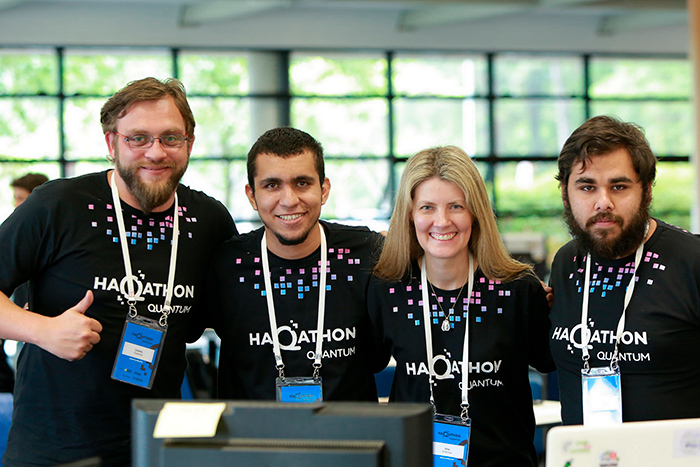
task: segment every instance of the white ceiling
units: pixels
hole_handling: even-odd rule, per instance
[[[347,47],[423,49],[428,48],[486,50],[541,50],[558,51],[684,53],[689,49],[686,0],[139,0],[0,0],[0,45],[137,45],[253,47],[258,48]]]

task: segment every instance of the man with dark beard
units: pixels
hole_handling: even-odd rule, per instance
[[[551,284],[554,290],[550,347],[557,366],[564,424],[601,424],[635,421],[700,417],[700,272],[700,239],[685,231],[648,216],[656,170],[656,159],[640,128],[607,116],[599,116],[586,121],[567,140],[558,159],[558,173],[567,224],[574,239],[559,250],[552,265]],[[609,385],[600,385],[603,376]]]
[[[130,466],[130,405],[133,398],[179,398],[186,364],[185,347],[192,316],[202,312],[204,277],[214,247],[237,232],[227,209],[218,201],[178,183],[186,170],[194,138],[194,120],[182,85],[176,80],[145,79],[129,83],[106,102],[101,111],[101,122],[114,170],[48,182],[37,189],[0,227],[0,336],[26,342],[19,356],[12,427],[3,461],[4,466],[55,465],[97,458],[102,466]],[[28,281],[29,285],[28,311],[15,305],[6,297],[17,285]]]
[[[252,206],[259,214],[263,227],[225,242],[215,253],[209,283],[215,320],[209,323],[221,338],[218,385],[218,397],[234,399],[261,399],[303,402],[339,400],[378,401],[374,373],[385,367],[390,356],[375,354],[370,348],[371,336],[366,301],[369,278],[382,236],[365,228],[319,221],[321,210],[329,195],[330,182],[325,173],[322,146],[310,135],[295,128],[283,127],[269,130],[258,139],[249,152],[247,161],[248,181],[246,193]],[[293,392],[292,398],[284,399],[285,390]]]

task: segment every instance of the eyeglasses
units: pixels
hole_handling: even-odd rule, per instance
[[[137,149],[144,149],[152,147],[155,140],[158,140],[163,148],[181,148],[189,139],[187,136],[179,134],[167,134],[160,137],[153,137],[152,135],[144,134],[136,134],[128,136],[119,133],[115,131],[112,132],[123,138],[126,143],[132,148]]]

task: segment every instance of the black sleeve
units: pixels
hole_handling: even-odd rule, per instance
[[[50,240],[49,229],[49,220],[55,212],[49,198],[43,203],[44,198],[38,194],[34,194],[14,210],[10,215],[0,226],[0,290],[9,297],[16,288],[30,279],[36,268],[39,268],[49,260],[54,252],[54,248]],[[52,196],[58,199],[60,194]]]
[[[377,278],[372,277],[370,281],[367,297],[367,306],[370,319],[370,325],[372,340],[372,349],[375,356],[374,363],[373,372],[378,373],[388,366],[391,356],[391,347],[385,338],[382,311],[383,307],[382,294],[383,287]]]
[[[204,291],[199,312],[192,315],[190,322],[187,337],[188,342],[195,342],[207,328],[217,329],[221,324],[220,322],[222,318],[219,303],[219,290],[216,269],[216,259],[220,253],[220,248],[216,248],[212,256],[206,271],[206,278],[204,282]]]
[[[555,370],[555,366],[551,354],[549,344],[549,333],[551,325],[549,315],[550,308],[546,298],[546,293],[538,279],[532,278],[529,282],[529,293],[527,314],[528,316],[528,334],[529,364],[540,372],[547,373]]]
[[[206,328],[214,328],[216,323],[214,321],[217,317],[219,308],[217,305],[217,290],[215,290],[215,274],[212,272],[215,266],[214,260],[218,257],[221,246],[225,241],[238,234],[233,218],[225,206],[220,202],[215,200],[216,205],[215,210],[212,214],[214,220],[211,224],[215,227],[211,230],[212,240],[216,245],[211,254],[207,268],[205,273],[206,277],[203,295],[200,300],[200,307],[199,312],[193,314],[190,320],[187,336],[187,342],[193,343],[200,338]]]

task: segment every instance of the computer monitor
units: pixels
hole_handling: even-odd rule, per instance
[[[137,399],[132,402],[132,467],[227,466],[240,466],[251,467],[277,465],[288,467],[307,467],[311,465],[331,465],[335,467],[423,467],[432,464],[432,409],[429,404],[395,403],[385,405],[357,402],[329,402],[318,404],[285,404],[269,401],[225,401],[226,406],[213,438],[157,439],[152,436],[161,409],[168,400]]]

